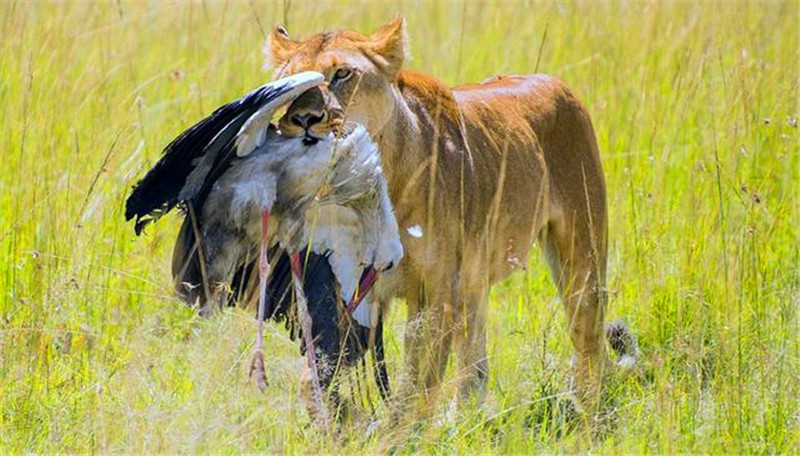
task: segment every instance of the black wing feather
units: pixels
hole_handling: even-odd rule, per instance
[[[268,84],[255,89],[243,97],[220,107],[207,117],[183,132],[166,147],[162,157],[156,164],[134,188],[126,203],[126,220],[136,219],[135,228],[137,236],[148,223],[152,222],[175,207],[187,193],[184,188],[190,175],[202,164],[203,168],[196,173],[197,180],[204,183],[188,194],[197,200],[196,196],[209,188],[213,181],[208,176],[218,177],[227,167],[234,156],[233,147],[235,136],[247,119],[258,111],[265,103],[285,92],[287,84],[276,85]]]

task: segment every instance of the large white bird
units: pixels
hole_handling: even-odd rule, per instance
[[[236,278],[257,255],[259,259],[259,328],[254,365],[263,378],[263,323],[267,313],[267,277],[270,272],[268,249],[276,244],[288,252],[299,317],[315,390],[321,402],[321,385],[316,372],[319,364],[314,344],[315,327],[307,307],[305,280],[325,282],[326,274],[313,273],[306,260],[314,252],[316,260],[328,263],[341,296],[350,302],[346,309],[364,328],[380,325],[367,295],[379,271],[388,270],[401,260],[403,252],[377,149],[362,126],[347,125],[343,134],[312,141],[281,136],[271,122],[275,110],[324,80],[321,74],[308,72],[270,83],[221,108],[182,134],[166,148],[164,156],[137,186],[127,203],[126,218],[136,217],[136,232],[180,202],[188,214],[173,253],[173,270],[183,297],[190,303],[199,302],[201,311],[208,313],[212,307],[226,303]],[[311,283],[312,290],[328,286],[324,283]],[[384,368],[379,386],[387,381]],[[339,300],[326,299],[329,306]],[[328,295],[337,292],[327,287]]]
[[[341,137],[330,136],[311,144],[300,138],[285,138],[271,128],[267,133],[263,144],[248,157],[235,160],[214,185],[203,206],[201,217],[204,223],[204,242],[216,250],[213,261],[209,255],[210,274],[212,278],[231,278],[239,262],[259,240],[262,226],[259,222],[259,211],[265,208],[270,211],[273,228],[267,231],[275,233],[279,245],[297,259],[306,247],[320,255],[327,254],[343,296],[353,304],[365,295],[363,285],[371,283],[374,273],[391,269],[404,255],[381,164],[378,149],[362,126],[349,124]],[[370,318],[369,301],[365,300],[354,309],[353,316],[362,326],[371,327],[377,323]]]

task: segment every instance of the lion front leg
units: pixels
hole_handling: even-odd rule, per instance
[[[407,299],[408,311],[404,343],[405,351],[405,365],[396,402],[400,415],[404,414],[415,405],[425,415],[432,410],[431,405],[435,404],[451,350],[453,332],[451,323],[452,315],[450,300],[434,299],[431,293],[421,294]]]
[[[459,299],[459,327],[457,333],[456,345],[458,365],[458,382],[459,402],[466,403],[474,399],[478,406],[482,405],[486,396],[489,373],[489,365],[487,353],[487,322],[489,298],[488,287],[481,287],[463,292],[463,297]]]

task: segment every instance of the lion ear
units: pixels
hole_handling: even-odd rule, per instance
[[[286,29],[282,26],[277,26],[272,31],[267,39],[264,49],[265,59],[264,68],[268,69],[277,67],[289,60],[301,43],[290,38]]]
[[[370,50],[378,57],[380,57],[379,62],[385,72],[392,77],[396,76],[397,72],[401,69],[404,61],[409,59],[408,48],[408,40],[406,30],[406,24],[402,15],[398,13],[393,19],[370,35]]]

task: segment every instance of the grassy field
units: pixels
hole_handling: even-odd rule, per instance
[[[52,3],[0,2],[0,414],[0,452],[378,452],[575,452],[800,452],[800,172],[798,3],[427,3],[157,3]],[[281,326],[270,325],[267,341],[273,363],[266,395],[247,382],[245,365],[256,336],[252,310],[233,309],[211,320],[199,319],[171,294],[169,258],[179,218],[169,216],[138,240],[123,217],[124,198],[172,137],[216,107],[268,79],[261,69],[264,32],[282,21],[295,36],[335,27],[371,31],[399,10],[407,17],[413,58],[407,66],[433,74],[449,83],[480,80],[493,74],[545,72],[561,77],[583,98],[593,117],[607,174],[610,215],[610,317],[624,317],[638,336],[643,356],[638,372],[614,388],[615,425],[591,438],[580,432],[560,434],[546,420],[547,404],[566,390],[570,349],[557,293],[536,251],[529,271],[493,288],[489,332],[490,398],[486,409],[448,409],[457,381],[451,371],[433,420],[368,433],[372,405],[379,420],[387,415],[374,390],[355,392],[357,416],[335,436],[324,436],[310,423],[296,391],[303,360]],[[387,341],[391,373],[401,367],[404,304],[394,304]]]

